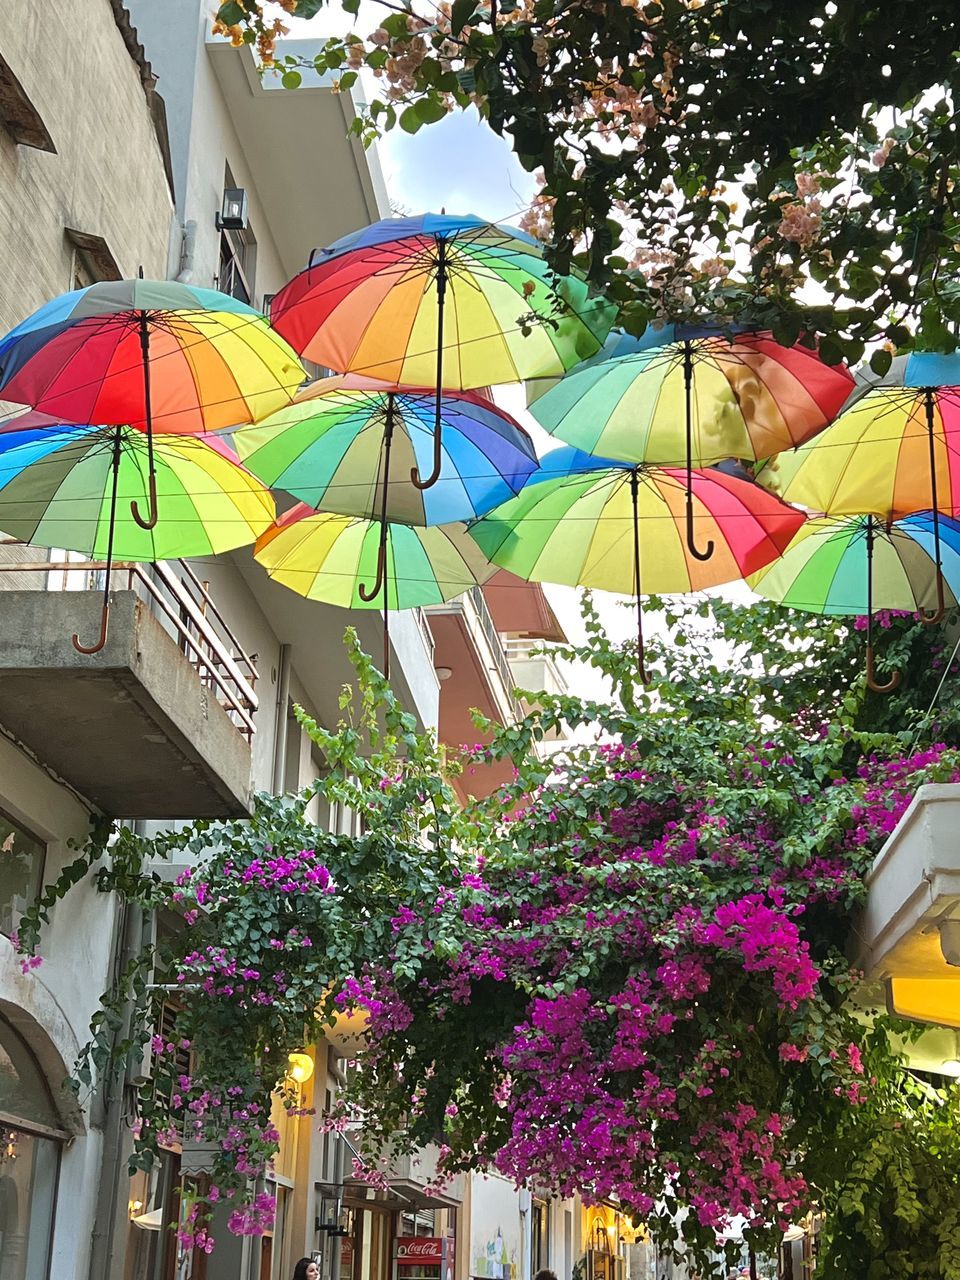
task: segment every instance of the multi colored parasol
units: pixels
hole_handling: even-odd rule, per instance
[[[389,674],[389,641],[388,620],[390,611],[444,602],[489,579],[496,571],[460,525],[418,527],[346,517],[338,514],[317,512],[301,503],[284,514],[258,539],[254,556],[272,578],[307,598],[348,608],[384,609],[384,675]],[[372,581],[379,585],[375,591],[367,587]]]
[[[926,511],[886,525],[870,515],[843,518],[821,517],[808,520],[779,559],[747,578],[749,586],[760,595],[794,609],[832,615],[867,615],[867,685],[875,692],[890,692],[900,681],[896,671],[884,685],[876,682],[873,645],[873,615],[876,608],[916,613],[938,605],[938,546],[932,513]],[[960,523],[943,516],[939,519],[939,551],[946,603],[956,607],[960,593]]]
[[[758,481],[787,500],[829,515],[857,515],[870,513],[884,522],[927,509],[931,512],[935,547],[940,548],[940,515],[960,516],[960,356],[918,352],[899,360],[883,384],[864,386],[859,397],[824,434],[795,451],[773,459],[758,475]],[[941,573],[936,608],[921,613],[928,625],[941,621],[946,607]]]
[[[675,329],[675,341],[574,370],[532,405],[531,413],[548,432],[582,450],[635,463],[685,467],[688,477],[687,548],[696,559],[709,560],[714,545],[699,549],[693,535],[693,493],[689,481],[691,469],[727,458],[757,460],[799,445],[827,427],[853,389],[853,378],[844,366],[826,366],[812,350],[801,346],[783,347],[766,334],[742,333],[729,340],[710,330]]]
[[[61,425],[0,434],[0,531],[31,544],[64,547],[107,562],[100,638],[90,647],[73,637],[74,646],[82,653],[96,653],[106,642],[109,611],[110,571],[114,558],[143,562],[220,553],[252,542],[274,522],[275,508],[270,492],[234,460],[222,442],[211,445],[200,438],[182,435],[157,435],[153,440],[154,488],[164,504],[162,521],[148,528],[127,513],[146,498],[150,486],[147,436],[130,426],[97,427]]]
[[[614,319],[615,306],[589,294],[585,281],[578,276],[555,278],[544,260],[539,243],[519,230],[492,224],[475,217],[427,214],[416,217],[387,219],[345,237],[311,257],[311,263],[274,298],[270,314],[275,327],[304,357],[337,371],[361,374],[394,384],[437,387],[433,470],[425,481],[414,468],[414,482],[428,489],[442,473],[440,388],[460,390],[561,374],[598,350]]]
[[[134,519],[148,529],[157,522],[153,429],[168,434],[198,434],[251,421],[287,404],[305,376],[297,357],[257,311],[225,294],[178,283],[134,279],[99,283],[61,296],[40,309],[0,341],[0,392],[4,398],[71,422],[132,425],[147,432],[149,514],[142,518],[138,505],[133,508]]]
[[[685,539],[687,480],[684,470],[635,465],[590,456],[572,448],[560,448],[542,459],[542,469],[521,493],[470,526],[470,533],[490,561],[528,580],[597,588],[636,596],[640,671],[644,680],[641,594],[695,591],[729,582],[759,569],[784,552],[805,517],[750,483],[713,471],[694,471],[690,477],[694,533],[711,539],[717,548],[708,565],[690,552]]]
[[[427,491],[409,483],[410,468],[429,469],[433,447],[434,391],[399,387],[354,375],[320,379],[298,394],[294,402],[261,422],[235,432],[231,440],[249,469],[271,486],[282,488],[317,509],[422,526],[470,520],[517,493],[539,465],[530,437],[510,416],[476,393],[445,393],[441,400],[442,462],[439,481]],[[388,470],[387,444],[393,448]]]

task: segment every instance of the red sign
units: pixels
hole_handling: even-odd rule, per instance
[[[445,1261],[445,1247],[448,1243],[447,1238],[413,1237],[405,1237],[396,1240],[395,1258],[398,1266],[441,1266]]]

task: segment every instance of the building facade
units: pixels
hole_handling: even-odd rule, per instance
[[[0,708],[0,1219],[0,1276],[5,1280],[42,1280],[53,1272],[69,1280],[86,1279],[93,1261],[108,1098],[99,1094],[77,1098],[62,1088],[107,982],[125,923],[113,904],[83,885],[68,904],[52,911],[43,944],[49,961],[31,973],[21,973],[10,938],[44,878],[54,878],[73,855],[67,841],[85,836],[98,805],[53,766],[39,741],[30,749],[15,726],[18,710]],[[165,273],[173,209],[163,104],[155,89],[155,79],[124,8],[107,0],[76,0],[68,19],[54,7],[15,0],[0,7],[0,330],[5,331],[53,296],[100,278]],[[44,619],[35,614],[11,620],[0,654],[5,679],[12,653]],[[58,738],[65,688],[61,685],[46,736]],[[4,548],[4,564],[41,558],[30,548]],[[0,574],[0,585],[36,586],[37,574]],[[12,675],[5,690],[12,703],[31,701]],[[69,648],[69,617],[47,618]],[[30,718],[42,715],[42,696]]]

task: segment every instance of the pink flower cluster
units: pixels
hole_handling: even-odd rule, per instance
[[[253,1201],[231,1212],[228,1219],[228,1229],[235,1234],[245,1236],[259,1236],[272,1229],[275,1221],[276,1201],[271,1193],[265,1192],[256,1196]]]

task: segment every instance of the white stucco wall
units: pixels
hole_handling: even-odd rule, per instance
[[[89,1261],[90,1236],[98,1188],[101,1141],[99,1132],[91,1125],[87,1099],[81,1098],[82,1110],[61,1089],[66,1073],[71,1071],[100,997],[108,982],[115,923],[114,899],[98,893],[90,882],[80,884],[50,910],[50,924],[44,927],[41,943],[42,965],[24,976],[10,939],[0,934],[0,1009],[31,1047],[61,1108],[64,1126],[78,1134],[64,1150],[50,1272],[63,1280],[85,1280]],[[77,855],[66,843],[70,838],[82,838],[89,830],[89,812],[72,793],[58,783],[6,737],[0,736],[0,808],[47,843],[46,877],[49,882]]]
[[[210,5],[203,0],[130,0],[128,7],[158,79],[158,91],[174,105],[168,111],[168,125],[175,175],[177,220],[181,229],[190,220],[196,224],[191,283],[214,288],[219,269],[220,235],[214,219],[221,206],[225,169],[228,164],[235,183],[247,192],[250,225],[257,243],[254,305],[260,305],[264,293],[276,292],[287,278],[263,208],[257,188],[204,44],[213,13]],[[181,269],[181,238],[175,234],[169,272],[175,277]]]

